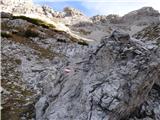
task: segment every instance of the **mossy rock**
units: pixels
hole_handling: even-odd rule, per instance
[[[1,18],[11,18],[12,16],[12,14],[5,12],[0,12],[1,16]]]
[[[55,26],[54,25],[41,20],[40,19],[32,18],[24,16],[14,16],[11,18],[16,19],[22,19],[27,21],[36,25],[41,26],[45,28],[50,29],[55,28]]]

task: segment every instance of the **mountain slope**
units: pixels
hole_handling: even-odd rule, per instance
[[[2,57],[2,88],[3,86],[2,103],[3,108],[2,113],[2,119],[14,120],[26,118],[26,119],[30,119],[35,116],[34,111],[35,111],[34,107],[34,103],[36,99],[41,93],[43,88],[41,87],[43,84],[43,87],[49,89],[51,76],[54,76],[58,70],[55,70],[62,66],[68,63],[66,62],[71,62],[72,57],[75,56],[80,57],[83,52],[76,54],[76,50],[78,53],[82,46],[84,53],[88,46],[86,39],[75,35],[69,32],[63,31],[59,29],[53,24],[49,24],[44,21],[23,16],[13,16],[9,15],[9,18],[2,18],[1,25],[2,27],[1,31]],[[46,81],[42,81],[42,77],[45,77]],[[54,68],[57,66],[58,68]]]
[[[112,120],[159,120],[160,118],[160,68],[159,21],[159,13],[154,9],[147,7],[132,12],[122,17],[116,15],[88,17],[76,9],[68,7],[62,12],[58,12],[46,6],[34,5],[31,0],[27,1],[23,0],[2,0],[1,3],[2,10],[1,15],[1,39],[2,61],[2,119],[7,120],[54,120]]]

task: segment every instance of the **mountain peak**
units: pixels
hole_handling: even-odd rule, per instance
[[[142,8],[141,8],[137,10],[131,12],[125,15],[125,16],[129,15],[130,16],[135,15],[148,16],[153,16],[158,17],[156,16],[160,15],[160,13],[158,11],[151,7],[144,7]]]
[[[147,12],[156,11],[153,7],[152,7],[143,7],[140,9],[139,10],[149,11]]]
[[[70,7],[65,7],[63,11],[65,12],[65,16],[83,16],[84,14],[78,10],[74,8]]]
[[[1,4],[8,4],[9,5],[16,4],[29,3],[33,3],[32,0],[1,0]]]

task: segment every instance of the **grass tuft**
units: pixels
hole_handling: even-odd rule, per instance
[[[11,18],[16,19],[22,19],[27,21],[36,25],[41,26],[45,28],[50,29],[54,28],[56,27],[52,24],[50,24],[46,22],[39,19],[27,17],[25,16],[14,16]]]
[[[11,38],[13,36],[8,32],[1,32],[1,37]]]
[[[25,32],[25,36],[28,37],[38,37],[39,35],[39,34],[36,30],[29,28],[31,29],[27,29]]]
[[[79,41],[78,43],[79,45],[88,46],[88,43],[84,41]]]

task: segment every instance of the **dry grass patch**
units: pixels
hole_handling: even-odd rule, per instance
[[[2,76],[1,82],[1,86],[8,92],[2,92],[2,102],[1,104],[3,109],[0,111],[2,112],[2,116],[1,116],[3,120],[21,120],[19,119],[23,116],[26,116],[27,118],[28,119],[32,119],[30,118],[34,117],[34,104],[35,98],[32,96],[36,93],[35,92],[25,87],[24,86],[23,88],[24,84],[22,81],[22,73],[16,69],[21,63],[21,61],[20,59],[16,59],[11,57],[2,55],[2,72],[1,76]]]
[[[40,19],[32,18],[24,16],[13,16],[13,19],[22,19],[27,21],[33,24],[44,27],[45,28],[52,29],[56,27],[54,25],[41,20]]]

